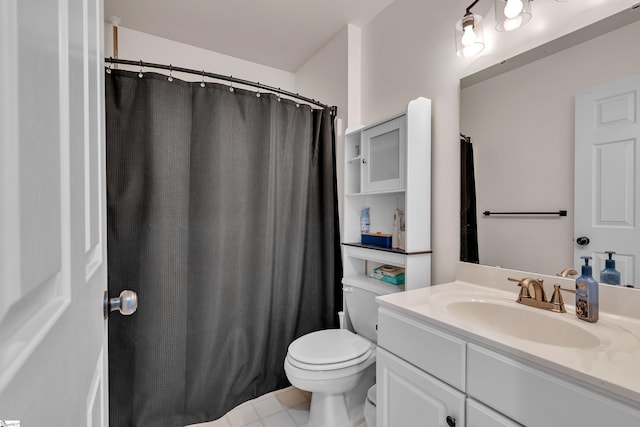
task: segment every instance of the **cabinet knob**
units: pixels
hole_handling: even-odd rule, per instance
[[[448,416],[446,418],[447,425],[450,427],[455,427],[456,423],[456,421],[454,417]]]

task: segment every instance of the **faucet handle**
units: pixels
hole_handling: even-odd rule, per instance
[[[527,285],[534,281],[539,283],[541,285],[543,284],[544,280],[540,278],[537,279],[529,278],[518,279],[510,277],[507,277],[507,280],[514,282],[519,282],[517,283],[521,286],[523,284]]]
[[[528,282],[525,281],[528,279],[517,279],[509,277],[508,276],[507,280],[515,282],[518,282],[518,286],[520,286],[520,292],[518,297],[516,301],[520,303],[523,298],[531,298],[531,294],[529,293],[529,289]]]
[[[520,280],[509,277],[508,276],[507,280],[517,282],[521,289],[520,294],[517,300],[518,303],[524,298],[532,298],[538,301],[544,302],[548,302],[546,296],[544,289],[543,283],[543,279],[524,278]]]
[[[566,313],[564,302],[562,296],[561,291],[563,291],[575,294],[575,290],[563,288],[558,284],[554,284],[554,291],[550,301],[549,301],[554,307],[551,311],[562,313]]]

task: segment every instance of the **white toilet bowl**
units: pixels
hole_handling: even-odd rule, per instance
[[[309,426],[314,427],[355,427],[364,421],[364,403],[367,391],[375,383],[375,344],[345,329],[330,329],[311,333],[297,339],[290,346],[284,365],[286,374],[291,384],[300,389],[312,392]]]

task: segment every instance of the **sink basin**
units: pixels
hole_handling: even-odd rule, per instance
[[[446,310],[452,315],[461,320],[493,331],[520,339],[551,345],[567,347],[586,348],[598,347],[601,343],[599,338],[595,335],[555,313],[541,311],[537,312],[533,309],[523,307],[516,303],[481,300],[468,300],[464,301],[450,302],[446,305]]]

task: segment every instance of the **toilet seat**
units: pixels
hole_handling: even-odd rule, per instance
[[[303,336],[297,339],[289,346],[287,358],[290,364],[298,368],[313,371],[320,371],[340,369],[356,365],[368,359],[372,351],[372,344],[365,339],[345,329],[333,329],[314,332]]]

